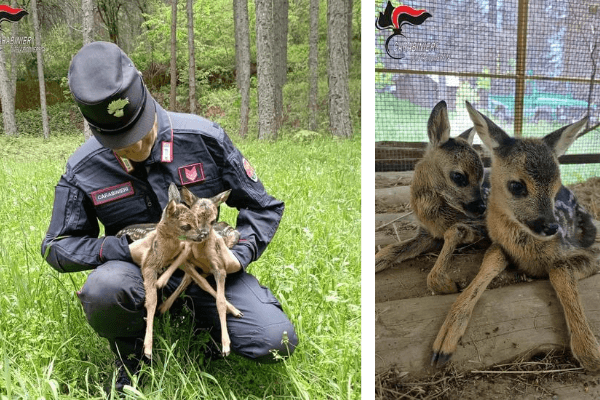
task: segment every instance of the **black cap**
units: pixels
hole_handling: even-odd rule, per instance
[[[77,105],[88,122],[93,133],[97,139],[103,146],[113,149],[124,148],[140,140],[149,133],[154,123],[155,113],[155,102],[145,86],[141,75],[128,57],[117,45],[107,42],[93,42],[83,47],[73,58],[70,65],[68,77],[70,89]]]

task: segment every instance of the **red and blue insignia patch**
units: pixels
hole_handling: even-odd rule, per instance
[[[252,181],[257,182],[258,178],[255,170],[249,162],[244,158],[243,159],[243,164],[246,174]]]
[[[196,183],[204,181],[205,177],[202,165],[202,163],[196,163],[190,165],[179,167],[178,169],[180,180],[182,185],[187,185]]]

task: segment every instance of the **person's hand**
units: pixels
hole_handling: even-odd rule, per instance
[[[227,274],[233,273],[238,271],[242,268],[240,263],[239,261],[231,251],[230,249],[224,246],[223,249],[224,249],[223,254],[223,258]]]
[[[133,262],[139,266],[142,266],[145,256],[148,252],[151,247],[155,234],[155,232],[152,232],[145,237],[137,240],[129,244],[129,248]]]

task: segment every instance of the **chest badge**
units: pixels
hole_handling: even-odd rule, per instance
[[[187,185],[196,183],[204,181],[205,177],[202,165],[202,163],[196,163],[190,165],[179,167],[178,171],[180,179],[182,185]]]
[[[243,164],[246,174],[252,181],[257,182],[258,178],[255,170],[249,162],[244,158],[243,159]]]
[[[124,182],[124,183],[103,189],[97,190],[91,193],[92,200],[94,205],[97,206],[117,200],[125,197],[134,196],[134,189],[131,182]]]

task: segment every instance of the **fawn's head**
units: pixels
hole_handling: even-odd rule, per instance
[[[561,185],[558,157],[562,155],[575,140],[587,122],[587,117],[575,123],[561,128],[541,138],[530,138],[522,139],[512,138],[488,118],[476,110],[467,101],[467,109],[479,136],[492,155],[491,189],[490,201],[498,207],[490,208],[490,212],[502,212],[541,239],[550,239],[559,231],[559,225],[554,212],[554,202]]]
[[[189,206],[192,213],[196,216],[198,223],[198,228],[203,241],[210,234],[217,220],[219,213],[219,205],[226,201],[231,191],[230,189],[211,198],[200,198],[196,196],[184,186],[181,191],[183,202]]]
[[[157,228],[163,235],[167,235],[178,238],[182,240],[200,241],[205,240],[199,227],[198,217],[185,205],[181,203],[181,198],[176,185],[171,183],[168,190],[169,200],[167,205],[163,211],[162,216]]]
[[[445,101],[441,101],[432,110],[428,123],[428,130],[429,144],[427,152],[424,157],[424,174],[438,193],[443,196],[450,206],[470,216],[481,216],[485,210],[485,204],[481,194],[481,186],[483,181],[484,171],[482,162],[479,156],[472,146],[475,129],[470,129],[454,138],[450,138],[450,125]]]

